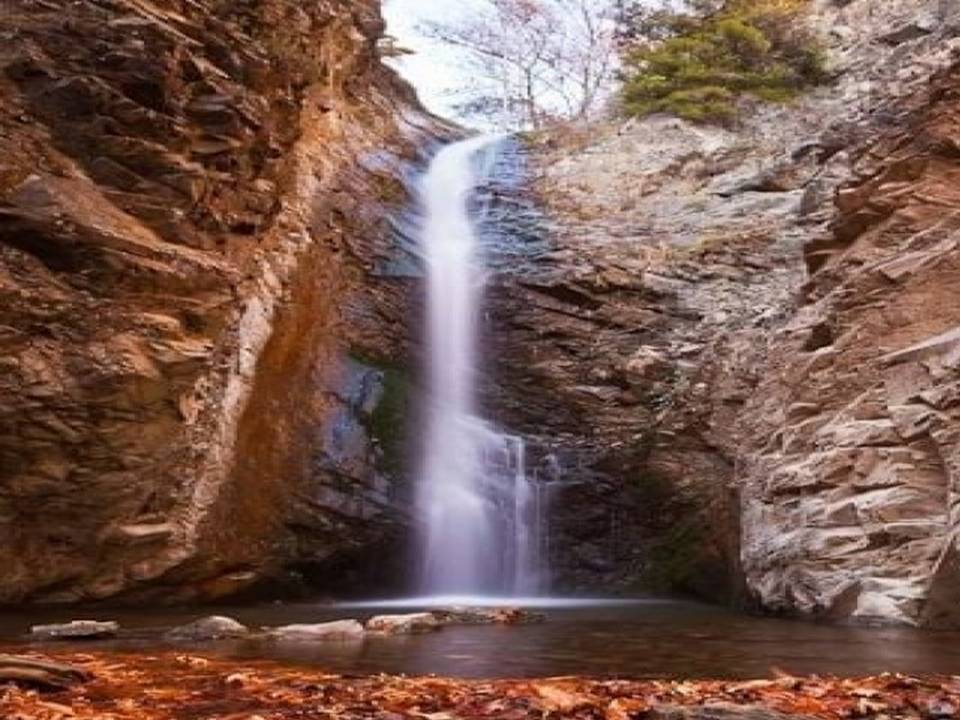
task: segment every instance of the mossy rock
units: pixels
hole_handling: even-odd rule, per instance
[[[392,477],[402,477],[406,469],[410,417],[413,409],[413,384],[408,371],[404,366],[379,360],[353,352],[351,356],[353,360],[380,373],[382,386],[379,400],[369,413],[360,419],[372,439],[380,450],[378,461],[378,470]]]
[[[405,469],[406,452],[411,404],[411,384],[405,373],[395,369],[385,369],[383,372],[384,390],[382,398],[370,418],[368,427],[372,437],[378,444],[381,451],[380,462],[380,470],[394,476],[400,476]]]

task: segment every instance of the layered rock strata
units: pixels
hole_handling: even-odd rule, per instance
[[[323,0],[306,4],[285,0],[95,0],[79,3],[12,0],[0,15],[0,562],[0,602],[69,602],[113,598],[207,599],[232,594],[301,563],[305,571],[339,564],[386,541],[404,521],[403,494],[391,469],[401,445],[390,429],[404,392],[409,285],[404,278],[388,216],[404,199],[402,178],[436,129],[409,91],[379,60],[376,46],[384,28],[376,1]]]
[[[834,81],[790,108],[749,107],[739,128],[711,129],[659,117],[579,136],[552,137],[539,146],[542,194],[553,222],[548,244],[519,279],[505,278],[496,321],[504,341],[499,370],[510,380],[497,402],[509,424],[535,432],[545,426],[565,447],[565,471],[554,485],[553,554],[559,588],[670,589],[753,603],[771,611],[910,623],[957,624],[952,389],[955,375],[954,165],[958,15],[950,3],[813,2],[811,17],[829,45]]]
[[[954,68],[937,78],[929,90],[910,100],[914,108],[895,129],[857,151],[852,167],[856,177],[836,195],[837,216],[828,235],[807,245],[806,260],[812,274],[798,312],[768,341],[755,390],[742,409],[738,451],[742,460],[736,477],[742,488],[744,572],[763,606],[846,617],[956,624],[960,566],[956,562],[958,437],[960,373],[960,222],[960,156],[955,147],[960,118],[960,69]]]

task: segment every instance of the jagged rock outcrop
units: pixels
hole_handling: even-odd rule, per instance
[[[957,87],[958,9],[948,2],[814,2],[811,17],[829,41],[835,81],[789,108],[750,108],[740,129],[713,130],[659,117],[606,130],[597,137],[551,139],[539,149],[543,198],[556,223],[550,229],[550,246],[517,281],[505,281],[498,322],[505,340],[499,365],[510,381],[499,404],[514,426],[555,429],[568,449],[565,481],[556,482],[552,544],[561,587],[674,588],[718,598],[741,598],[773,611],[912,623],[956,624],[955,471],[953,392],[956,376],[955,188]]]
[[[807,245],[807,261],[812,273],[803,306],[769,343],[757,386],[741,412],[738,479],[742,486],[744,572],[763,606],[843,617],[957,623],[958,569],[955,564],[956,505],[960,390],[960,315],[960,193],[957,188],[960,164],[956,141],[960,120],[960,67],[937,78],[932,87],[909,103],[917,108],[896,128],[856,153],[853,169],[857,178],[837,193],[838,214],[829,236]]]
[[[403,493],[389,467],[400,441],[384,435],[404,394],[409,286],[394,266],[398,255],[387,220],[404,195],[400,178],[437,129],[402,82],[379,62],[376,46],[384,27],[375,1],[94,0],[79,3],[11,0],[0,15],[0,567],[0,602],[67,602],[121,596],[200,600],[231,594],[293,566],[335,565],[384,541],[403,521]]]

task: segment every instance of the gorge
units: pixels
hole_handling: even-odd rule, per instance
[[[803,0],[803,25],[822,42],[823,81],[782,103],[739,97],[736,123],[699,122],[663,112],[629,118],[613,115],[502,135],[480,135],[431,113],[391,64],[399,52],[376,0],[10,0],[0,15],[0,619],[0,639],[16,651],[29,624],[79,618],[120,621],[124,632],[97,652],[180,652],[161,635],[212,606],[252,627],[351,621],[363,611],[424,613],[437,603],[383,598],[450,596],[550,604],[551,598],[605,600],[548,608],[548,623],[510,628],[452,627],[418,638],[372,638],[321,649],[248,638],[221,645],[222,658],[318,666],[338,672],[528,677],[556,674],[753,678],[787,662],[795,674],[960,673],[951,631],[960,627],[957,492],[960,427],[960,8],[941,0]],[[595,717],[628,720],[641,715],[614,712],[612,689],[590,690],[606,702]]]

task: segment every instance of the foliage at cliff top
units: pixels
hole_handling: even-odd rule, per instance
[[[739,99],[747,95],[768,102],[785,102],[826,79],[820,42],[802,21],[807,0],[689,0],[682,9],[650,11],[641,3],[623,8],[621,20],[623,47],[623,109],[630,116],[641,116],[659,112],[668,112],[695,122],[730,123],[736,119]]]

